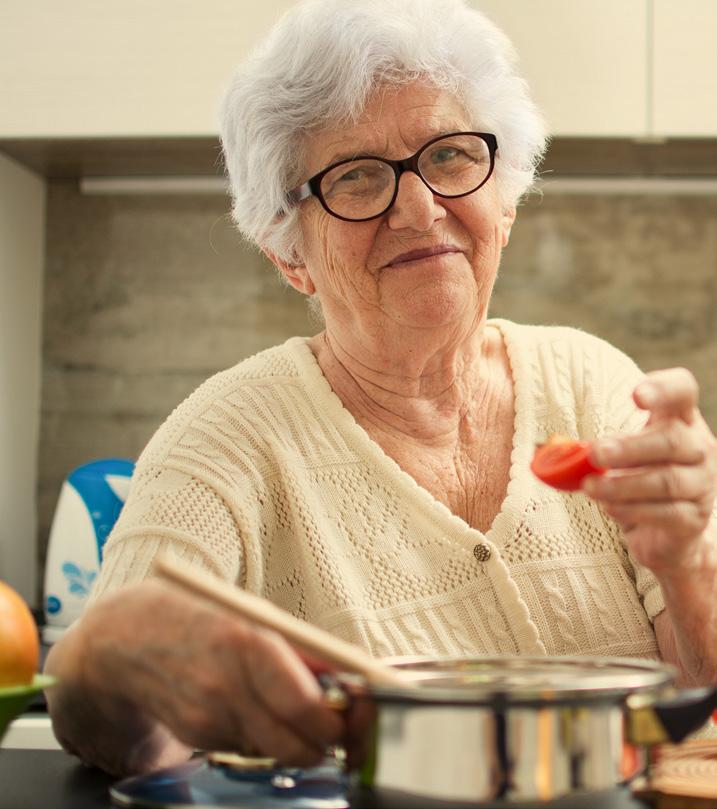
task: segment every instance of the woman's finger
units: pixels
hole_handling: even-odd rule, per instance
[[[638,385],[634,392],[633,398],[637,405],[643,409],[651,411],[655,415],[682,418],[686,423],[691,424],[695,418],[699,397],[699,386],[693,374],[685,368],[673,368],[649,373],[643,382]]]
[[[638,433],[596,440],[591,450],[591,458],[596,465],[608,468],[625,468],[655,464],[701,464],[705,460],[708,437],[679,419],[672,419],[668,422],[655,422]]]
[[[588,495],[605,503],[663,502],[672,501],[698,501],[713,495],[713,479],[701,466],[684,466],[669,464],[643,467],[611,473],[601,476],[593,475],[584,481],[584,490]]]
[[[634,503],[607,502],[602,504],[604,511],[615,520],[628,532],[636,528],[654,528],[675,540],[690,539],[704,531],[710,519],[711,509],[702,501],[644,502]]]
[[[311,738],[311,734],[302,733],[295,725],[283,721],[273,713],[262,697],[257,695],[253,703],[244,704],[241,711],[242,735],[241,752],[247,755],[269,756],[277,759],[284,764],[305,767],[316,765],[325,757],[328,745]]]
[[[222,705],[214,705],[212,710],[197,702],[185,702],[179,706],[168,723],[176,737],[192,747],[204,750],[235,751],[247,756],[270,756],[297,766],[309,766],[317,763],[325,754],[326,747],[315,743],[303,736],[294,728],[274,716],[261,699],[249,690],[239,686],[234,701],[225,700]]]
[[[242,661],[244,678],[259,705],[278,722],[292,729],[295,734],[313,747],[324,750],[341,739],[345,730],[344,719],[326,704],[323,691],[316,679],[289,644],[273,633],[262,630],[250,654],[244,656]]]

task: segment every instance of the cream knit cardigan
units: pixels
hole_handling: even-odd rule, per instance
[[[421,654],[612,655],[659,658],[651,620],[665,606],[656,579],[631,559],[618,526],[584,495],[559,493],[538,482],[528,470],[535,445],[555,432],[584,439],[641,428],[646,416],[633,405],[631,392],[643,375],[625,355],[599,339],[570,328],[517,325],[505,320],[490,320],[487,327],[499,329],[505,340],[514,380],[516,416],[508,494],[490,530],[482,534],[449,511],[389,458],[356,422],[331,389],[303,337],[262,352],[209,379],[176,409],[150,442],[138,462],[129,498],[107,544],[93,599],[109,589],[147,576],[160,548],[232,581],[378,656]]]

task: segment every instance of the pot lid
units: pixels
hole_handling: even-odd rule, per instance
[[[406,700],[412,702],[469,703],[474,704],[502,702],[521,705],[551,702],[592,702],[596,700],[619,700],[636,691],[659,690],[670,684],[677,671],[661,662],[628,658],[553,657],[484,657],[479,658],[412,658],[394,659],[387,662],[406,674],[408,687],[374,686],[369,687],[371,695],[378,700]],[[349,683],[353,679],[349,676],[343,681]]]

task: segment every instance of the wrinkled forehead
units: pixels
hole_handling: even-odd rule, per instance
[[[304,147],[306,175],[310,176],[334,162],[366,154],[399,159],[417,151],[424,143],[442,133],[471,129],[469,117],[460,99],[449,91],[421,84],[408,84],[400,87],[379,87],[370,96],[362,111],[355,121],[322,128],[307,134]]]

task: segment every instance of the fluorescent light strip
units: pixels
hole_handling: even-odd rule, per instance
[[[717,195],[717,177],[701,178],[625,177],[576,177],[551,179],[547,177],[540,181],[538,186],[541,191],[549,195],[558,194],[596,195],[601,194],[630,195]]]
[[[89,195],[118,194],[218,194],[225,195],[228,191],[227,179],[220,177],[194,176],[139,176],[135,177],[85,177],[80,179],[80,192]]]

